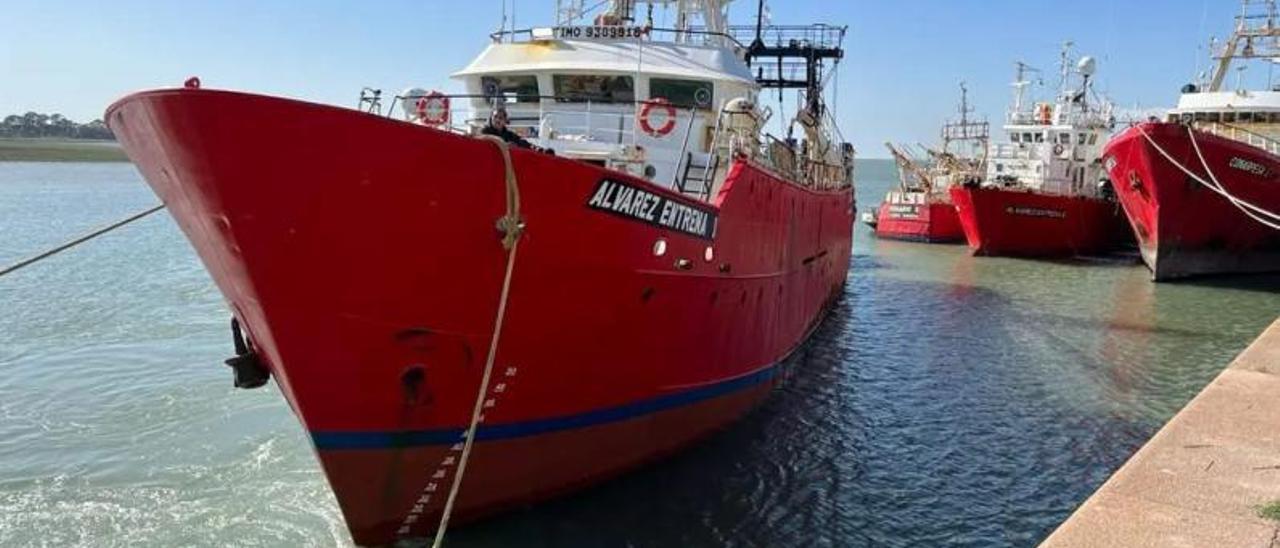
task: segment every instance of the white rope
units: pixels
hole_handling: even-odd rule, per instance
[[[1194,149],[1206,173],[1217,190],[1235,206],[1251,218],[1273,229],[1280,230],[1280,225],[1275,224],[1273,220],[1280,220],[1280,215],[1271,212],[1237,198],[1229,193],[1216,177],[1209,167],[1206,160],[1201,151],[1192,129],[1188,126],[1188,135]],[[1271,218],[1271,222],[1257,217],[1250,209],[1254,210],[1261,214]]]
[[[480,138],[496,143],[504,161],[507,208],[506,214],[497,221],[497,226],[504,234],[502,244],[507,253],[505,271],[494,325],[485,365],[473,408],[471,419],[465,434],[462,452],[433,542],[433,548],[441,548],[474,442],[489,384],[499,342],[508,300],[518,244],[524,226],[519,214],[519,195],[517,182],[507,143],[498,137],[486,135]]]
[[[1134,125],[1135,129],[1140,133],[1157,152],[1173,165],[1197,182],[1222,196],[1248,216],[1258,222],[1273,229],[1280,230],[1280,224],[1261,218],[1250,210],[1254,210],[1261,214],[1274,219],[1280,219],[1280,215],[1271,212],[1233,196],[1220,185],[1214,177],[1200,151],[1191,128],[1187,128],[1192,143],[1208,175],[1214,179],[1214,183],[1209,183],[1177,161],[1167,152],[1139,125]]]

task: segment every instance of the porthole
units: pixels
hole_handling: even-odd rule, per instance
[[[661,238],[654,242],[652,251],[655,256],[660,257],[666,254],[667,248],[667,244],[666,240]]]

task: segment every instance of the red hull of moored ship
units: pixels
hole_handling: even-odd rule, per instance
[[[1144,123],[1130,128],[1113,139],[1105,149],[1109,174],[1135,234],[1144,259],[1157,280],[1209,274],[1280,271],[1280,232],[1254,219],[1223,196],[1188,175],[1184,168],[1209,184],[1216,180],[1231,196],[1271,212],[1280,212],[1280,157],[1243,143],[1171,123]],[[1203,162],[1195,149],[1198,145]]]
[[[309,434],[356,543],[377,544],[430,534],[438,521],[481,380],[507,258],[493,223],[505,211],[504,164],[496,144],[360,112],[276,98],[206,90],[170,90],[132,95],[111,106],[105,119],[198,253]],[[575,489],[668,453],[738,418],[760,400],[779,379],[778,364],[806,338],[843,285],[849,262],[854,203],[852,189],[817,190],[800,186],[745,158],[734,160],[722,189],[708,204],[609,169],[525,150],[511,151],[526,228],[518,246],[494,375],[454,516],[456,522]],[[619,182],[652,199],[712,216],[714,233],[703,237],[589,205],[605,180]]]
[[[918,204],[897,204],[887,201],[881,204],[877,214],[875,233],[876,237],[934,243],[947,243],[964,241],[964,233],[955,206],[949,203],[930,201]]]
[[[1105,200],[992,188],[953,187],[950,192],[959,214],[968,244],[975,254],[996,256],[1061,257],[1104,252],[1123,244],[1127,238],[1119,205]]]

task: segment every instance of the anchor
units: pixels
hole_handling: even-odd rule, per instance
[[[231,321],[231,326],[236,356],[225,360],[225,364],[232,368],[234,378],[233,385],[237,388],[249,389],[258,388],[266,384],[270,376],[270,372],[262,363],[258,355],[250,343],[247,343],[243,335],[238,319],[233,317]]]

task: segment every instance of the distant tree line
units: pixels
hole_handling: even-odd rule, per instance
[[[114,140],[113,135],[103,121],[99,119],[85,124],[77,123],[59,114],[48,114],[28,112],[22,115],[9,115],[0,122],[0,137],[19,138],[42,138],[93,139]]]

